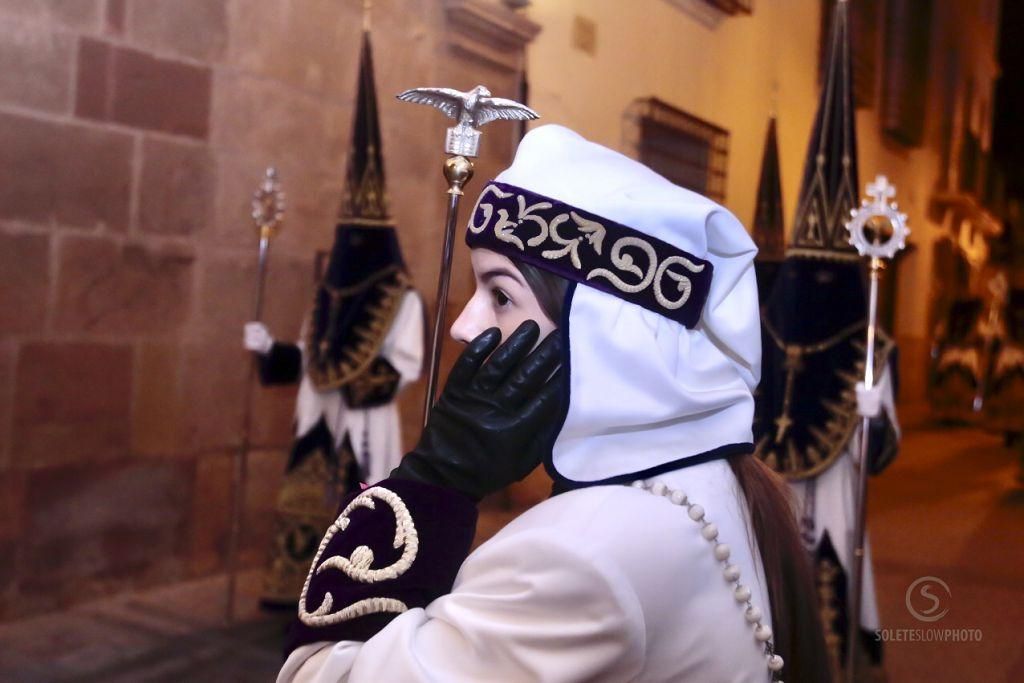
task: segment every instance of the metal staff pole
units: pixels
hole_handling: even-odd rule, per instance
[[[449,88],[417,88],[405,91],[396,97],[402,101],[433,106],[458,122],[456,126],[447,129],[445,151],[450,155],[443,164],[444,175],[449,184],[447,214],[438,281],[435,316],[432,330],[430,364],[423,413],[423,422],[425,426],[436,395],[454,244],[454,235],[463,186],[472,178],[474,168],[471,158],[478,156],[480,133],[476,128],[496,119],[517,120],[531,120],[539,117],[532,109],[512,100],[493,97],[485,86],[477,86],[466,93]]]
[[[472,178],[474,168],[471,160],[461,155],[448,157],[444,165],[444,175],[449,184],[446,225],[442,248],[441,265],[439,272],[437,290],[437,304],[432,331],[429,374],[423,412],[423,424],[426,425],[435,396],[445,324],[445,318],[454,246],[454,235],[457,222],[460,199],[464,194],[461,188]]]
[[[877,304],[879,279],[884,266],[883,259],[892,259],[898,251],[905,247],[905,241],[910,231],[906,226],[907,214],[899,213],[896,203],[888,203],[895,194],[895,189],[884,176],[878,175],[874,182],[867,185],[866,192],[874,201],[863,200],[860,209],[851,210],[852,220],[845,225],[851,236],[850,241],[860,255],[870,257],[870,276],[868,318],[864,384],[867,389],[873,388],[875,381],[875,347],[877,332]],[[847,637],[846,670],[849,682],[855,681],[856,654],[863,598],[864,552],[866,517],[870,417],[862,417],[857,461],[855,465],[854,513],[855,522],[852,540],[852,573],[850,589]]]
[[[227,553],[227,584],[225,614],[225,622],[229,625],[234,622],[238,556],[244,509],[244,501],[248,475],[248,460],[251,444],[252,412],[252,400],[257,372],[257,361],[254,357],[250,363],[248,377],[244,387],[242,439],[234,460],[231,495],[231,519]],[[259,232],[258,268],[253,320],[261,321],[270,241],[282,221],[284,212],[284,198],[275,167],[267,167],[262,183],[253,195],[251,216]]]

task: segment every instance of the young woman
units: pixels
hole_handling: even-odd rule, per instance
[[[750,456],[753,395],[760,367],[760,336],[752,242],[734,216],[705,198],[677,187],[644,167],[558,126],[544,126],[524,137],[514,163],[481,193],[467,232],[478,289],[452,327],[453,337],[467,342],[418,445],[386,481],[351,500],[325,536],[300,599],[299,619],[279,681],[712,681],[829,680],[813,592],[790,508],[777,479]],[[523,514],[467,558],[477,499],[523,476],[543,460],[558,494]]]

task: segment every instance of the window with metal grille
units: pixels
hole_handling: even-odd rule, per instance
[[[751,14],[753,9],[753,0],[705,0],[706,3],[727,14],[733,15],[741,13],[746,14]]]
[[[724,201],[725,195],[729,132],[653,97],[634,100],[626,112],[626,139],[637,159],[674,183],[720,202]]]
[[[713,29],[717,27],[723,20],[740,15],[749,15],[753,13],[753,0],[666,0],[673,6],[707,27]]]

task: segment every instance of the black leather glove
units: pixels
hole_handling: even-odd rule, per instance
[[[533,320],[525,322],[495,351],[502,337],[497,327],[487,330],[469,344],[455,364],[414,450],[407,454],[390,476],[456,489],[477,500],[523,478],[533,470],[550,450],[563,418],[562,399],[565,372],[560,368],[562,343],[559,334],[551,334],[531,352],[539,336],[539,327]]]

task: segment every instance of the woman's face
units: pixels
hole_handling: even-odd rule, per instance
[[[510,259],[490,250],[478,248],[471,251],[471,259],[476,288],[473,295],[451,327],[451,335],[456,341],[467,343],[487,329],[498,326],[504,340],[524,321],[532,319],[540,325],[540,340],[557,327],[545,314],[532,290]]]

